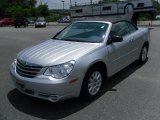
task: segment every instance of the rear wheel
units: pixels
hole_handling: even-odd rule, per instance
[[[102,69],[98,66],[94,66],[90,68],[86,74],[84,78],[81,90],[81,96],[83,99],[88,100],[95,98],[100,92],[102,87],[102,84],[105,78],[105,75]]]
[[[138,60],[140,64],[144,64],[147,60],[148,56],[148,49],[147,45],[144,45],[142,48],[140,55],[139,60]]]

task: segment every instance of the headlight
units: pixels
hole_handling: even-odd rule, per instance
[[[69,62],[57,65],[47,68],[47,69],[44,74],[44,75],[48,76],[52,76],[54,78],[60,79],[65,77],[69,75],[73,69],[75,62],[76,61],[69,61]]]

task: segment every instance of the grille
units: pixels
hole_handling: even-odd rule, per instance
[[[27,64],[18,60],[17,59],[16,71],[19,75],[25,77],[29,78],[33,78],[39,73],[42,68],[42,66],[38,66],[30,64]]]

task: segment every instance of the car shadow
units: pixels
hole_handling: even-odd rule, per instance
[[[137,65],[135,62],[124,69],[122,70],[112,77],[106,82],[105,83],[101,93],[97,98],[91,101],[84,101],[78,98],[74,99],[72,99],[57,103],[54,103],[43,100],[38,99],[21,94],[18,90],[15,89],[9,92],[7,96],[11,104],[18,110],[25,113],[33,116],[36,117],[44,119],[61,119],[77,112],[86,107],[99,98],[105,94],[107,94],[107,91],[111,91],[115,92],[119,90],[115,89],[113,89],[114,87],[115,86],[124,80],[138,69],[144,65]]]

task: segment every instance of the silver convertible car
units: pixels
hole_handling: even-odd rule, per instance
[[[137,61],[142,64],[146,62],[149,47],[149,43],[150,37],[148,28],[138,28],[131,22],[124,20],[118,21],[84,21],[74,22],[55,35],[53,38],[35,46],[25,49],[19,53],[13,63],[11,64],[10,71],[14,84],[19,91],[27,95],[55,102],[70,98],[81,97],[87,100],[95,98],[100,92],[103,84],[105,80],[135,61]]]

